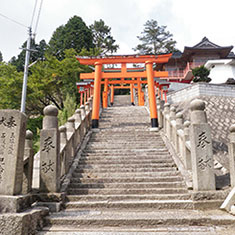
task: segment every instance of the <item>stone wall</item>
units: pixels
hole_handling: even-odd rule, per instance
[[[169,103],[175,103],[182,102],[186,100],[191,100],[196,97],[203,96],[213,96],[230,97],[235,98],[235,87],[234,85],[216,84],[200,83],[196,83],[194,84],[193,84],[188,87],[182,89],[175,92],[169,93],[167,97]]]

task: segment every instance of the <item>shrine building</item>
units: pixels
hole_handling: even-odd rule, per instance
[[[192,47],[187,47],[189,46],[184,47],[184,51],[182,53],[180,52],[173,53],[172,57],[170,58],[168,62],[165,66],[165,70],[168,71],[168,76],[169,74],[168,80],[172,82],[177,82],[190,83],[193,78],[192,69],[199,66],[204,65],[209,61],[217,60],[217,63],[219,63],[218,61],[226,59],[235,59],[235,55],[231,51],[233,48],[233,46],[227,46],[225,47],[219,46],[209,40],[208,38],[204,37],[199,43]],[[213,67],[210,67],[211,72],[212,71]],[[213,83],[213,77],[212,80]]]

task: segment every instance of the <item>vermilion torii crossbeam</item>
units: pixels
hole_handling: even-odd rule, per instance
[[[109,84],[121,84],[119,85],[129,84],[132,86],[136,83],[138,88],[139,105],[143,99],[140,98],[143,96],[141,89],[141,83],[147,82],[148,86],[149,99],[150,109],[151,123],[152,127],[158,127],[158,123],[156,102],[154,82],[154,77],[168,77],[168,72],[164,71],[153,71],[153,63],[162,64],[167,63],[172,54],[164,54],[160,55],[130,55],[116,56],[94,57],[76,57],[80,64],[89,65],[95,65],[95,72],[87,74],[81,74],[80,77],[82,79],[94,79],[94,89],[92,119],[92,128],[98,128],[99,124],[99,115],[100,95],[102,79],[104,79],[104,91],[103,96],[104,102],[104,107],[107,107]],[[103,64],[121,64],[121,71],[119,68],[118,72],[114,69],[107,72],[102,72],[102,68]],[[140,71],[137,69],[127,69],[126,63],[134,64],[135,63],[144,63],[146,66],[146,71]],[[114,93],[114,86],[111,86],[111,94],[115,94]],[[147,78],[147,81],[141,81],[142,78]],[[110,81],[110,79],[115,79],[115,81]],[[128,80],[128,78],[133,79],[135,80]],[[112,102],[112,95],[111,96],[111,104]]]
[[[129,63],[133,64],[137,63],[146,63],[146,61],[148,61],[152,63],[156,63],[161,64],[167,63],[172,54],[162,54],[160,55],[122,55],[98,57],[81,57],[77,56],[76,58],[79,60],[80,64],[89,65],[93,65],[97,62],[101,63],[102,64],[120,64],[124,63],[125,64]]]

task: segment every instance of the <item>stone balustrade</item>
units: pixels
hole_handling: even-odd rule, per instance
[[[60,188],[61,182],[67,174],[75,156],[79,149],[86,134],[91,129],[91,120],[92,98],[90,98],[86,104],[75,111],[74,115],[68,119],[65,125],[58,127],[58,110],[55,106],[51,105],[44,108],[43,127],[40,134],[40,149],[39,153],[33,154],[33,134],[30,130],[25,131],[26,125],[26,116],[18,111],[10,110],[1,110],[0,113],[1,117],[0,126],[1,127],[0,134],[2,143],[0,147],[0,195],[8,196],[25,195],[29,194],[32,190],[33,175],[35,176],[35,171],[38,169],[33,169],[34,163],[34,159],[39,157],[40,159],[39,170],[38,175],[40,179],[40,183],[33,184],[39,186],[39,191],[43,193],[53,193],[60,192]]]
[[[91,128],[91,112],[92,98],[86,104],[81,106],[80,109],[76,110],[73,116],[68,119],[65,125],[58,127],[58,119],[57,117],[58,111],[55,106],[47,106],[44,110],[44,116],[43,122],[45,125],[41,131],[40,150],[40,192],[53,193],[60,192],[61,181],[65,176],[68,172],[75,156],[86,134]],[[50,115],[51,117],[53,113],[53,120],[50,120]],[[50,121],[50,125],[45,124]]]
[[[182,164],[184,169],[192,176],[193,186],[193,190],[198,191],[215,190],[215,179],[213,157],[212,150],[212,146],[211,131],[207,121],[205,110],[205,104],[202,100],[196,99],[191,102],[190,111],[191,115],[190,120],[184,120],[181,112],[176,112],[176,108],[167,103],[162,102],[158,96],[157,98],[157,107],[159,127],[164,134],[168,142],[174,150],[180,161],[180,164]]]

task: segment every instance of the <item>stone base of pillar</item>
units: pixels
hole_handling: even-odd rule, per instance
[[[134,102],[132,102],[131,105],[135,106]]]
[[[48,209],[44,207],[39,207],[41,208],[34,207],[20,213],[1,213],[0,215],[1,227],[1,234],[15,234],[19,235],[32,234],[37,234],[37,230],[42,230],[44,222],[44,217],[45,217],[49,215],[49,211]]]
[[[36,201],[36,206],[39,207],[46,207],[48,208],[50,212],[57,212],[61,210],[61,207],[62,205],[65,201],[65,193],[40,193],[36,194],[32,194],[32,198],[35,203]]]
[[[92,128],[98,128],[99,126],[99,120],[97,119],[92,119]]]
[[[152,128],[157,127],[158,127],[158,118],[151,118],[151,127],[154,127]]]
[[[112,101],[111,103],[110,103],[112,107],[113,105]]]
[[[29,195],[20,195],[14,196],[4,195],[0,195],[0,213],[18,213],[24,211],[31,206],[32,202],[31,196]]]
[[[152,127],[151,129],[150,127],[150,132],[158,132],[159,130],[159,128],[157,127]]]

